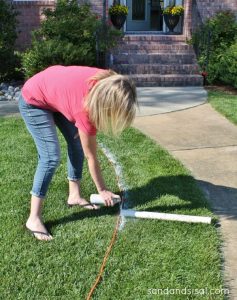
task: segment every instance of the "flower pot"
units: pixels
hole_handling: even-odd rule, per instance
[[[111,15],[110,18],[112,23],[116,29],[120,30],[123,26],[126,20],[126,15]]]
[[[179,22],[180,16],[178,15],[171,15],[165,14],[164,17],[165,22],[168,28],[169,28],[169,32],[173,33],[174,28],[176,27]]]

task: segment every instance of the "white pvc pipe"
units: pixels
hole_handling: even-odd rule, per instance
[[[102,197],[98,194],[91,194],[90,199],[90,201],[92,204],[105,205],[105,203]],[[115,204],[121,201],[121,199],[119,195],[115,196],[114,196],[112,200],[113,200],[113,204]]]
[[[139,211],[124,209],[121,210],[121,215],[125,217],[143,218],[150,219],[158,219],[162,220],[179,221],[183,222],[200,223],[204,223],[211,224],[211,217],[194,216],[188,215],[171,214],[165,213],[152,212],[144,211]]]

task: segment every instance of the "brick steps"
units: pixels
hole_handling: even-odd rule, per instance
[[[181,35],[132,35],[125,35],[125,36],[116,49],[115,48],[111,54],[110,67],[119,73],[129,75],[135,82],[139,86],[201,86],[203,83],[203,79],[201,75],[199,75],[199,68],[197,64],[196,57],[192,46],[187,44],[185,41],[185,37]]]
[[[148,74],[136,74],[134,75],[128,75],[137,83],[135,84],[139,87],[144,87],[151,86],[149,87],[156,86],[201,86],[203,83],[203,79],[201,75],[197,75],[177,74],[168,74],[164,75]]]
[[[133,41],[137,41],[139,42],[144,41],[148,42],[146,41],[164,42],[172,42],[170,41],[177,42],[184,42],[186,41],[186,37],[182,35],[146,35],[140,34],[136,35],[130,34],[132,35],[125,35],[123,39],[124,42],[129,41],[129,42]]]
[[[147,53],[146,55],[142,54],[138,54],[136,53],[129,55],[129,53],[124,53],[120,54],[117,54],[113,55],[113,62],[115,65],[120,64],[155,64],[160,63],[165,64],[169,63],[170,64],[191,64],[195,62],[195,55],[192,53],[185,54],[165,53]]]
[[[154,52],[158,52],[156,51],[163,52],[167,52],[167,51],[176,53],[177,52],[185,52],[189,50],[193,51],[192,50],[192,46],[185,43],[177,43],[175,42],[171,44],[169,43],[158,43],[154,42],[150,43],[151,42],[141,43],[135,43],[131,42],[129,43],[123,43],[119,44],[117,48],[113,52],[114,54],[118,54],[123,52],[132,53],[136,52],[139,53],[143,53],[140,51]]]
[[[187,50],[181,49],[180,50],[174,49],[158,49],[154,48],[148,49],[143,49],[141,48],[137,50],[125,49],[119,49],[113,52],[114,55],[119,54],[128,54],[132,55],[137,54],[168,54],[178,54],[183,55],[181,54],[186,54],[188,49]]]
[[[129,74],[127,75],[136,74],[167,74],[185,74],[190,75],[199,73],[199,67],[195,64],[119,64],[113,67],[114,70],[121,74]]]

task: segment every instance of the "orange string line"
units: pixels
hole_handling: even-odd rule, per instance
[[[113,246],[115,243],[119,227],[121,218],[119,214],[117,217],[117,219],[113,233],[110,243],[108,247],[104,256],[103,261],[100,268],[99,272],[96,279],[87,296],[86,300],[90,300],[96,288],[100,282],[102,278],[103,273],[106,265],[107,260],[109,256]],[[119,188],[121,194],[123,195],[123,192],[120,187],[119,182],[119,177],[116,173],[117,177],[116,175],[117,184]],[[122,200],[121,207],[122,207],[124,199],[122,195]],[[109,161],[113,167],[114,167],[111,161],[109,159]]]
[[[112,237],[112,238],[106,252],[97,277],[94,284],[93,285],[86,299],[86,300],[90,300],[97,286],[102,278],[103,273],[105,268],[106,263],[113,246],[116,240],[116,238],[120,222],[120,217],[118,214],[117,218],[116,227],[115,225],[114,231]]]

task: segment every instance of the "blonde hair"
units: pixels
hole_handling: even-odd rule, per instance
[[[108,134],[117,135],[122,132],[125,128],[129,127],[135,117],[136,111],[137,101],[136,88],[133,82],[128,76],[120,75],[111,70],[104,70],[99,72],[94,76],[89,79],[89,83],[95,83],[88,94],[84,105],[89,115],[90,120],[98,130]]]

